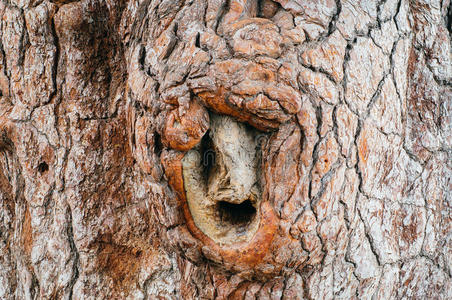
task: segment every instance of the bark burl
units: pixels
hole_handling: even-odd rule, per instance
[[[30,0],[0,0],[0,299],[412,299],[452,299],[452,65],[451,42],[452,6],[449,0],[335,0],[127,0],[38,1]]]

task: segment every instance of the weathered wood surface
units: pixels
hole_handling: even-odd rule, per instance
[[[449,0],[359,0],[227,0],[106,0],[58,1],[0,0],[0,299],[334,299],[452,299],[452,73],[451,46],[452,6]],[[216,205],[192,214],[188,190],[205,189],[207,204],[220,200],[247,205],[250,213],[235,219],[229,215],[230,204],[223,204],[217,216]],[[183,157],[187,151],[204,151],[202,139],[210,136],[214,154],[224,159],[211,171],[195,171]],[[239,134],[229,142],[221,138],[225,128],[243,128],[230,120],[246,123],[250,134]],[[201,185],[188,186],[189,176],[210,177]],[[234,117],[218,126],[217,115]],[[249,159],[249,166],[242,170],[236,167]],[[226,226],[209,232],[209,224]]]

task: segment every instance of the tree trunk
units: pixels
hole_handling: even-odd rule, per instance
[[[449,0],[359,0],[227,0],[106,0],[0,0],[0,299],[372,299],[452,299],[452,65],[451,42],[452,6]]]

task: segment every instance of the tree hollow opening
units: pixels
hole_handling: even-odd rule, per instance
[[[256,214],[256,209],[253,205],[249,199],[239,204],[236,204],[223,201],[218,202],[218,211],[220,219],[223,223],[229,224],[235,226],[244,226],[252,222]]]

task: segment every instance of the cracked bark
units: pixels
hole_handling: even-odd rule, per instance
[[[198,0],[60,1],[0,0],[0,299],[230,299],[372,299],[452,299],[452,115],[451,0],[410,1],[292,0]]]

